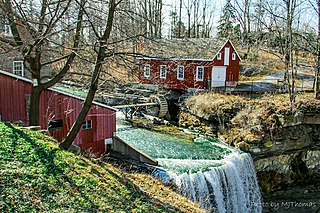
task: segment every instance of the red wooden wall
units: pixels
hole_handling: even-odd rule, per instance
[[[157,84],[170,89],[177,89],[200,88],[204,88],[206,84],[206,80],[208,80],[208,76],[211,75],[212,68],[213,64],[213,61],[207,61],[185,60],[162,60],[146,59],[141,61],[141,66],[139,74],[140,83],[147,84]],[[205,76],[203,81],[196,81],[196,66],[204,66],[204,76]],[[177,79],[177,70],[178,66],[184,66],[184,80]],[[150,77],[148,78],[144,77],[143,65],[150,64]],[[160,65],[166,65],[167,69],[166,78],[160,78]]]
[[[21,120],[26,123],[27,121],[27,97],[31,92],[31,83],[14,78],[0,73],[0,113],[2,121],[8,121],[12,122],[16,121]]]
[[[239,65],[240,59],[237,55],[236,60],[232,60],[232,54],[237,52],[236,51],[228,40],[221,49],[221,60],[214,59],[210,60],[184,59],[170,59],[148,58],[144,58],[140,59],[139,82],[143,84],[155,84],[160,85],[166,88],[173,89],[180,89],[184,90],[189,88],[206,89],[207,84],[211,80],[212,76],[212,66],[224,66],[224,56],[225,46],[230,48],[229,60],[229,64],[226,70],[226,81],[239,81]],[[196,66],[204,66],[204,81],[196,81]],[[185,73],[184,80],[177,79],[177,70],[178,66],[185,66]],[[166,78],[160,78],[160,65],[167,65],[167,73]],[[144,65],[149,63],[150,67],[150,77],[144,77]]]
[[[214,66],[224,66],[225,47],[229,47],[230,48],[229,61],[230,62],[226,70],[226,81],[238,81],[239,79],[240,65],[239,67],[240,62],[240,58],[236,56],[236,60],[232,60],[232,54],[235,53],[236,53],[236,51],[232,46],[230,42],[227,42],[222,48],[220,52],[221,52],[221,60],[216,60],[218,59],[214,58]]]
[[[51,135],[58,140],[61,141],[65,138],[76,118],[82,106],[82,100],[74,96],[51,90],[47,90],[41,94],[40,119],[40,124],[43,129],[47,129],[48,125],[48,120],[63,120],[63,128],[53,130],[49,131]],[[114,109],[108,107],[98,103],[92,104],[92,106],[85,120],[92,120],[92,129],[86,130],[81,130],[75,139],[74,143],[85,149],[92,149],[93,152],[100,154],[105,151],[105,144],[104,139],[109,138],[113,138],[114,133],[116,130],[116,113]],[[27,106],[26,97],[30,95],[31,87],[31,83],[27,80],[10,76],[0,72],[0,112],[2,121],[14,122],[18,120],[28,123],[27,114]]]

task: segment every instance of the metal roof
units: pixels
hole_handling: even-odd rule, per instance
[[[144,40],[140,42],[142,50],[138,50],[148,57],[142,57],[137,59],[156,60],[182,60],[205,61],[213,61],[217,54],[220,52],[227,42],[230,42],[231,46],[236,50],[234,46],[230,40],[221,39],[205,38],[190,38],[186,39],[168,39],[148,40]],[[241,59],[237,51],[235,52],[241,61]]]
[[[17,75],[14,74],[6,71],[0,70],[0,73],[17,79],[27,82],[32,84],[33,82],[33,81],[27,78]],[[49,88],[48,90],[62,94],[70,97],[84,101],[85,99],[81,97],[65,92],[60,90],[56,88]],[[92,103],[95,105],[103,107],[114,111],[118,111],[118,110],[110,106],[94,101]]]

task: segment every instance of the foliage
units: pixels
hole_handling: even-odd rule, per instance
[[[173,36],[174,38],[184,38],[186,35],[186,30],[187,30],[185,25],[182,21],[178,21],[174,27],[173,32]],[[179,36],[179,30],[180,32],[180,37]]]
[[[231,0],[228,0],[223,8],[222,12],[222,16],[220,17],[218,29],[218,36],[225,38],[229,38],[232,36],[234,29],[233,25],[235,21],[235,11],[231,3]]]
[[[30,131],[26,131],[0,122],[0,211],[3,212],[203,212],[196,205],[176,193],[169,188],[160,183],[160,181],[152,178],[146,174],[131,173],[107,163],[101,162],[97,164],[83,157],[59,149],[53,139],[38,132]]]

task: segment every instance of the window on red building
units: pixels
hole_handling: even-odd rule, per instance
[[[184,80],[184,66],[178,66],[177,73],[177,79],[180,80]]]
[[[166,78],[166,73],[167,69],[166,65],[160,65],[160,78]]]
[[[202,66],[198,66],[196,72],[196,81],[203,81],[204,79],[204,67]]]

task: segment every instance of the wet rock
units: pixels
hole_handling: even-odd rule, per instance
[[[13,124],[18,126],[21,127],[27,127],[27,126],[22,120],[18,120],[13,123]]]
[[[74,144],[73,144],[69,147],[68,151],[72,152],[73,153],[78,155],[79,153],[80,155],[81,150],[82,149],[78,146]]]
[[[250,145],[245,142],[244,143],[243,141],[238,143],[234,146],[236,147],[243,151],[248,151],[250,149]]]

